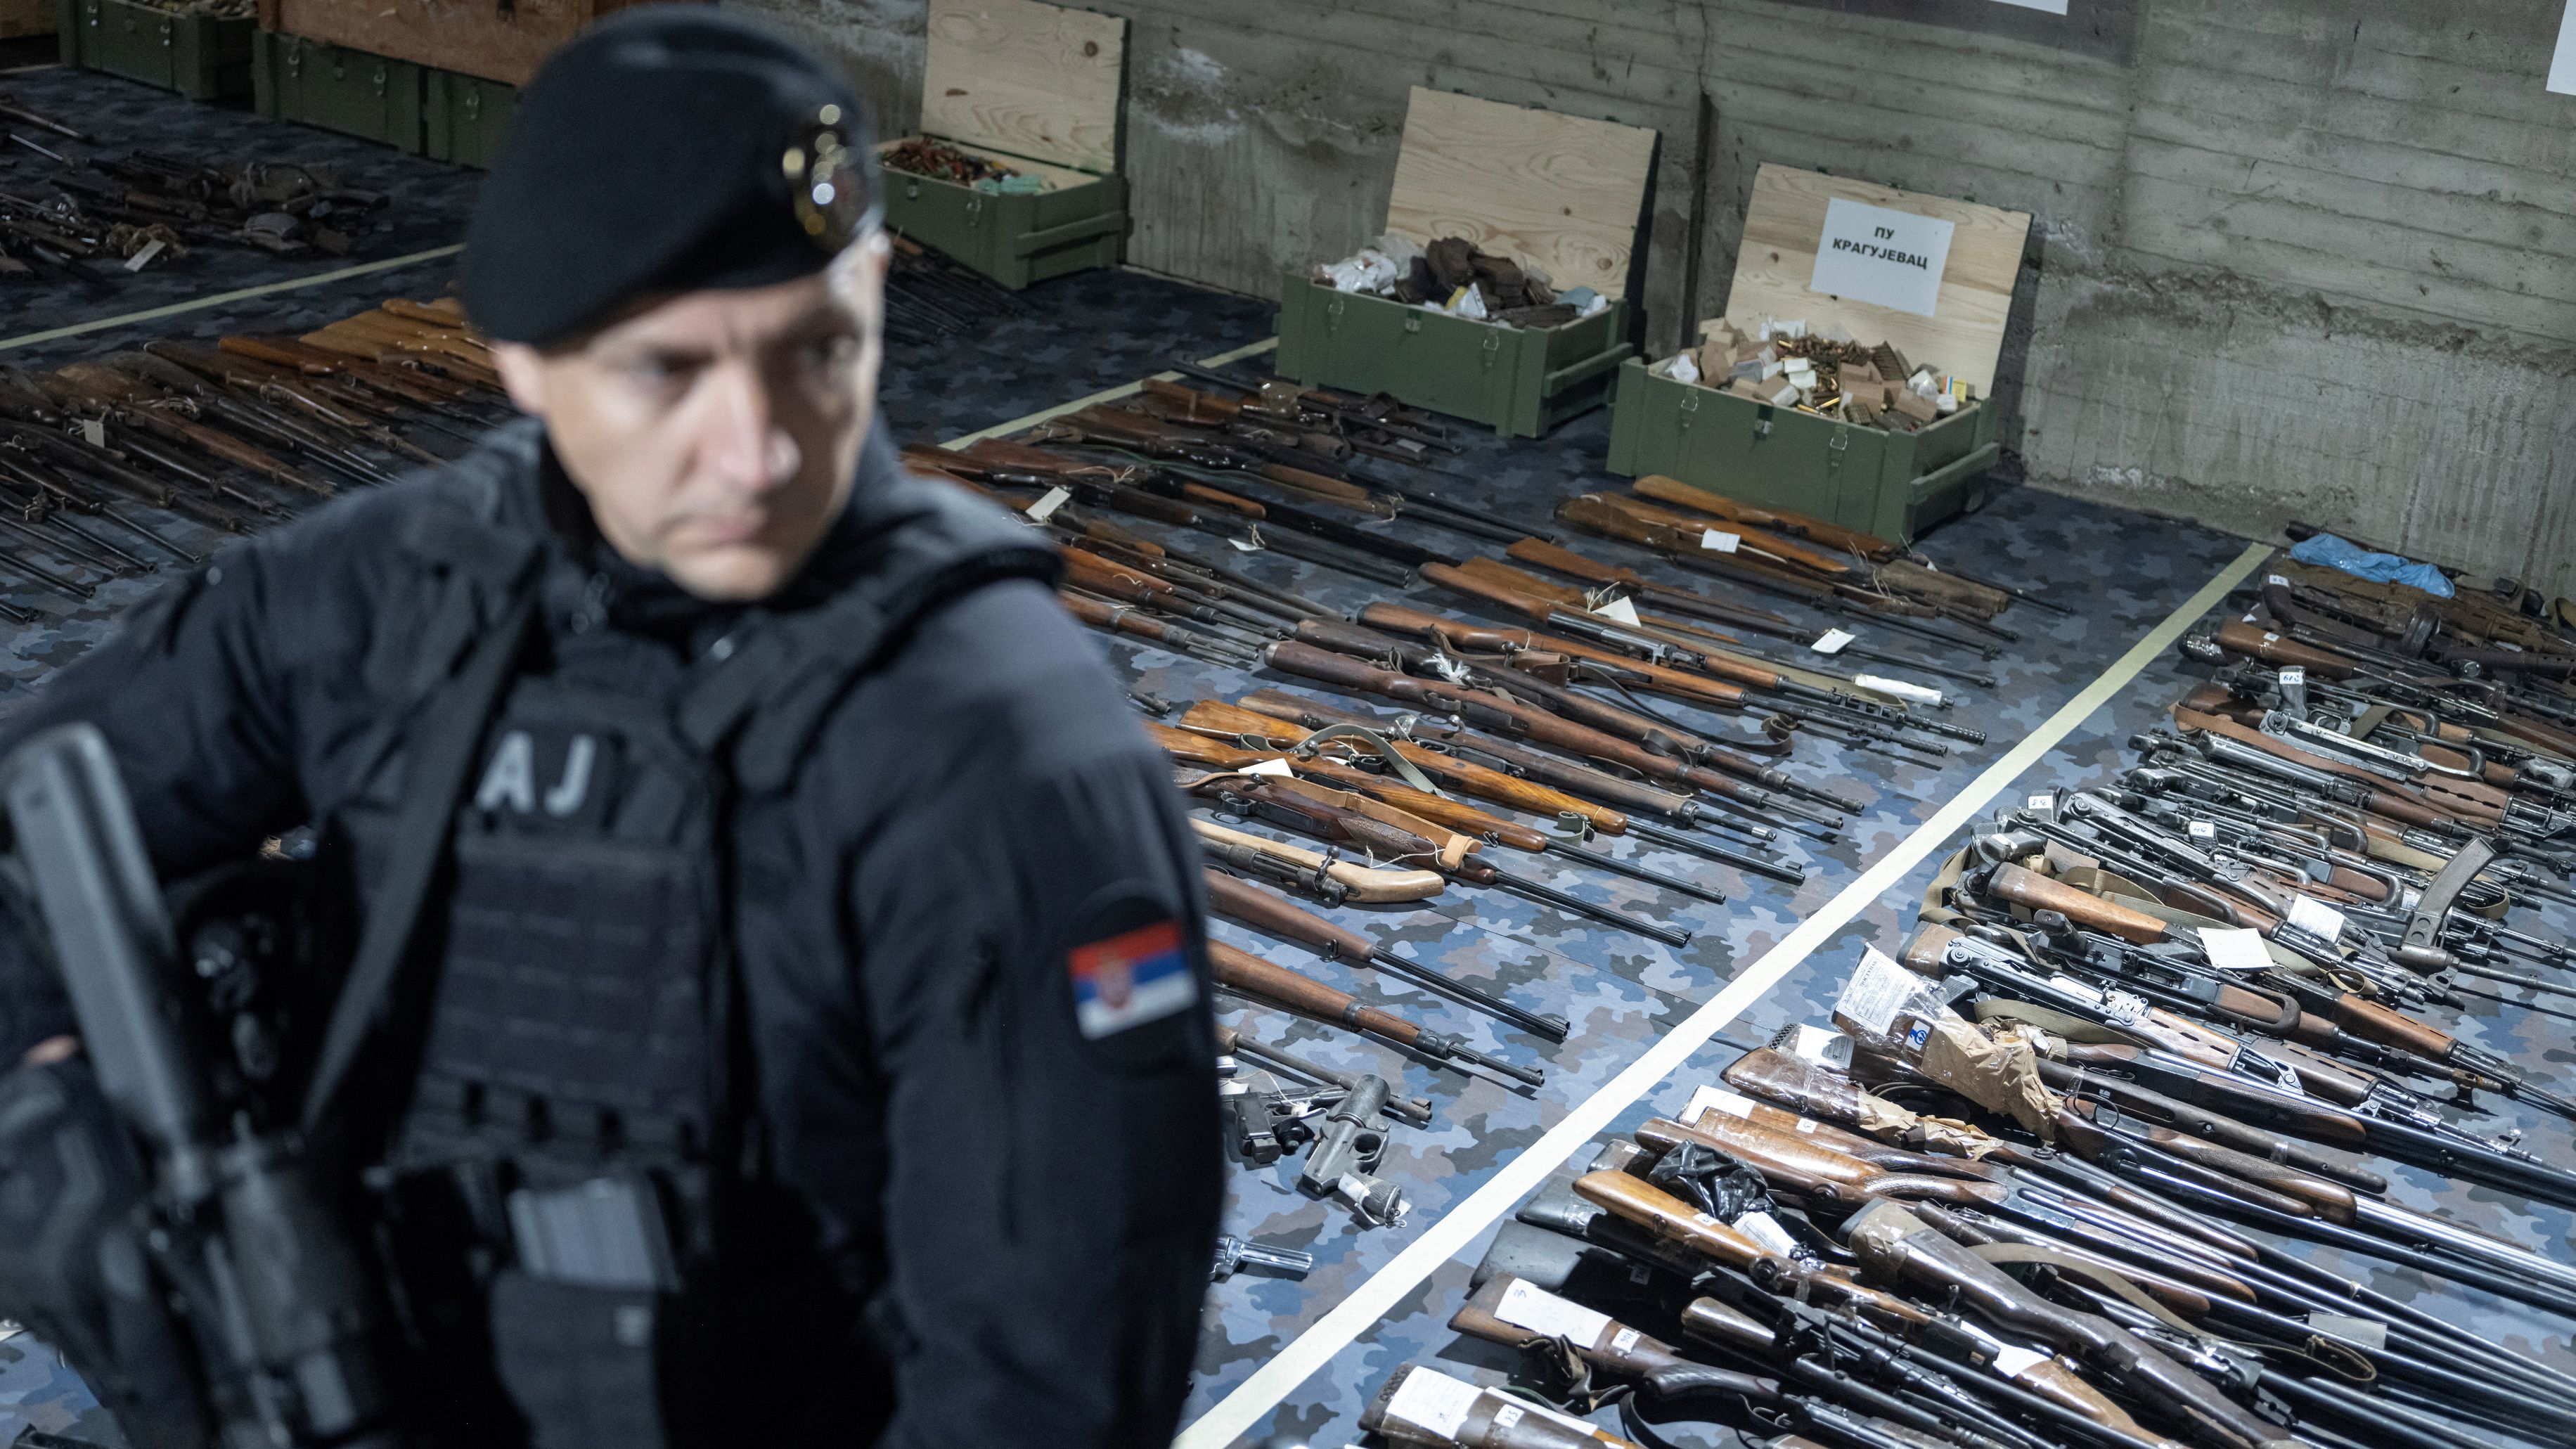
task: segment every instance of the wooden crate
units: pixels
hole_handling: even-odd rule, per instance
[[[1912,360],[1972,383],[1978,400],[1960,412],[1909,435],[1827,418],[1653,375],[1640,360],[1623,367],[1614,405],[1609,471],[1626,476],[1661,474],[1749,503],[1798,511],[1892,539],[1909,540],[1944,518],[1981,505],[1987,493],[1979,476],[2001,456],[2002,446],[1989,400],[2031,218],[2024,214],[1767,164],[1757,174],[1724,319],[1749,336],[1770,319],[1805,321],[1811,333],[1839,325],[1865,344],[1890,342]],[[1829,210],[1836,199],[1950,224],[1946,254],[1927,313],[1812,289]]]
[[[1314,283],[1300,270],[1284,278],[1275,369],[1307,385],[1389,395],[1404,403],[1485,423],[1508,435],[1535,436],[1608,400],[1615,371],[1632,353],[1626,297],[1634,280],[1635,244],[1658,135],[1649,130],[1416,87],[1411,93],[1385,229],[1421,245],[1450,235],[1542,270],[1560,292],[1587,285],[1612,301],[1608,310],[1549,329],[1508,327]]]
[[[658,0],[513,0],[492,4],[462,4],[447,0],[259,0],[260,28],[352,50],[517,86],[524,86],[547,56],[590,22],[630,5]]]
[[[886,225],[1016,290],[1051,277],[1118,262],[1127,225],[1125,179],[1117,174],[1125,19],[1025,0],[930,0],[928,15],[921,134],[1047,182],[1045,192],[996,194],[937,178],[887,171]]]
[[[57,0],[0,0],[0,39],[25,37],[57,32],[59,27]]]

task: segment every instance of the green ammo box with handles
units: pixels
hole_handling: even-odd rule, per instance
[[[1616,372],[1636,351],[1625,339],[1629,315],[1625,301],[1552,329],[1504,327],[1364,294],[1344,293],[1292,270],[1284,277],[1274,371],[1305,385],[1392,396],[1404,404],[1488,424],[1504,435],[1536,437],[1608,400]]]
[[[253,41],[258,27],[253,17],[223,18],[184,15],[135,0],[56,0],[58,50],[63,63],[155,85],[194,100],[207,101],[249,96],[252,92]]]
[[[1973,385],[1977,402],[1912,432],[1893,432],[1651,374],[1643,359],[1622,367],[1613,412],[1609,470],[1624,476],[1659,474],[1746,503],[1804,513],[1897,542],[1910,542],[1939,521],[1984,504],[1983,473],[2002,455],[2001,418],[1989,399],[2031,219],[2025,214],[1767,164],[1756,175],[1723,320],[1753,338],[1766,321],[1802,321],[1811,335],[1839,327],[1864,344],[1890,343],[1914,366],[1928,366]],[[1943,253],[1936,277],[1903,275],[1901,267],[1930,253],[1913,242],[1914,256],[1890,259],[1893,278],[1841,272],[1852,292],[1831,295],[1813,288],[1825,261],[1889,230],[1913,235],[1928,225]],[[1879,291],[1885,302],[1855,294],[1862,287]]]
[[[298,122],[386,144],[404,152],[477,167],[487,166],[514,110],[515,88],[503,83],[271,31],[257,31],[254,38],[255,106],[261,115]]]
[[[303,123],[381,143],[411,154],[423,153],[424,66],[265,30],[258,32],[254,54],[255,106],[263,116]]]
[[[454,71],[424,69],[422,138],[425,153],[429,158],[487,169],[514,111],[516,89],[508,84]]]
[[[1027,0],[930,0],[928,17],[921,135],[1045,181],[1044,191],[1005,193],[895,170],[885,172],[885,225],[1014,290],[1076,271],[1118,264],[1127,228],[1126,182],[1116,171],[1126,20]]]
[[[1452,236],[1541,272],[1559,293],[1586,286],[1611,300],[1607,309],[1551,329],[1519,328],[1465,318],[1379,296],[1343,292],[1292,269],[1284,277],[1274,371],[1303,385],[1390,396],[1405,404],[1489,425],[1505,435],[1538,436],[1609,399],[1615,372],[1633,353],[1627,303],[1635,241],[1658,137],[1648,130],[1416,87],[1412,91],[1384,229],[1419,246]]]
[[[1651,374],[1642,360],[1630,359],[1619,370],[1607,467],[1619,476],[1665,475],[1742,502],[1798,512],[1893,541],[1909,541],[1940,520],[1982,506],[1986,494],[1981,475],[2000,455],[1990,404],[1975,403],[1914,433],[1895,433],[1780,407]]]

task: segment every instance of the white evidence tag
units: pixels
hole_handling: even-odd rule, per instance
[[[1516,1279],[1505,1289],[1495,1315],[1509,1324],[1552,1337],[1563,1337],[1586,1349],[1593,1347],[1614,1320],[1605,1315],[1542,1289],[1524,1280]]]
[[[1829,655],[1837,653],[1854,640],[1856,636],[1839,628],[1830,628],[1809,646],[1812,651]]]
[[[1767,1212],[1758,1210],[1743,1214],[1732,1226],[1775,1255],[1794,1257],[1798,1251],[1798,1243],[1777,1220]]]
[[[1696,1124],[1704,1114],[1714,1111],[1733,1116],[1749,1119],[1757,1104],[1751,1099],[1721,1086],[1703,1085],[1695,1090],[1680,1119],[1687,1125]]]
[[[2215,828],[2213,822],[2194,820],[2188,822],[2187,829],[2191,838],[2199,840],[2215,840]]]
[[[1853,682],[1862,688],[1893,696],[1907,702],[1937,708],[1943,704],[1944,698],[1940,691],[1906,681],[1868,674],[1855,674]]]
[[[1833,1013],[1873,1037],[1887,1034],[1903,1005],[1922,988],[1922,980],[1874,947],[1865,947],[1862,959],[1841,993]]]
[[[2027,797],[2025,808],[2036,811],[2053,811],[2056,798],[2051,794],[2035,794]]]
[[[1051,488],[1028,506],[1025,512],[1031,518],[1041,523],[1047,522],[1057,510],[1072,498],[1069,489],[1058,486]]]
[[[2345,922],[2342,911],[2306,896],[2293,896],[2288,918],[2291,924],[2329,943],[2339,941]]]
[[[1257,541],[1250,539],[1229,537],[1226,541],[1239,551],[1246,553],[1250,553],[1262,551],[1262,545]]]
[[[2002,1345],[1997,1348],[1993,1360],[1993,1367],[1998,1374],[2006,1378],[2014,1378],[2031,1368],[2049,1360],[2050,1355],[2015,1345]]]
[[[1631,601],[1623,596],[1590,611],[1596,615],[1608,618],[1630,627],[1641,627],[1641,621]]]
[[[1848,1068],[1851,1064],[1853,1045],[1851,1038],[1836,1030],[1810,1025],[1800,1025],[1794,1034],[1788,1049],[1790,1054],[1815,1065],[1838,1071]]]
[[[1455,1437],[1483,1391],[1476,1386],[1423,1367],[1413,1366],[1388,1400],[1386,1419],[1446,1439]]]
[[[1294,778],[1294,771],[1287,761],[1280,759],[1265,759],[1243,768],[1246,774],[1275,776],[1289,778]]]
[[[2213,965],[2221,969],[2240,971],[2259,971],[2271,969],[2273,963],[2259,931],[2245,928],[2217,927],[2200,927],[2199,933],[2204,951]]]
[[[1701,543],[1703,549],[1716,551],[1730,554],[1736,552],[1741,541],[1741,535],[1712,529],[1708,529],[1703,532]]]

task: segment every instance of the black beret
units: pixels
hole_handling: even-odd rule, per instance
[[[462,265],[462,302],[472,322],[494,338],[543,346],[576,337],[639,298],[697,290],[765,286],[818,272],[878,215],[878,184],[866,108],[842,77],[778,30],[707,5],[659,2],[627,10],[586,31],[551,57],[520,97],[470,222]]]

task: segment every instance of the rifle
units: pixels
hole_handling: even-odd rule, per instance
[[[1337,1024],[1415,1052],[1442,1064],[1464,1063],[1481,1067],[1533,1087],[1544,1084],[1543,1070],[1510,1064],[1467,1046],[1456,1037],[1433,1032],[1400,1016],[1363,1005],[1354,996],[1213,940],[1208,948],[1215,981],[1229,990],[1276,1007]]]
[[[1229,667],[1250,667],[1258,659],[1249,648],[1219,636],[1196,631],[1137,612],[1133,604],[1098,599],[1071,589],[1058,589],[1059,600],[1076,619],[1090,627],[1144,639],[1181,654]]]
[[[20,746],[5,764],[10,821],[89,1056],[105,1093],[147,1149],[155,1185],[154,1264],[187,1303],[225,1442],[390,1447],[380,1355],[387,1320],[363,1252],[294,1133],[256,1130],[245,1113],[227,1120],[211,1079],[208,1047],[182,985],[189,980],[127,797],[104,738],[92,725],[50,729]]]
[[[1193,818],[1192,825],[1204,857],[1230,870],[1292,888],[1336,906],[1346,900],[1367,904],[1401,903],[1426,899],[1440,892],[1446,881],[1436,870],[1397,870],[1360,866],[1331,854],[1320,854]]]
[[[1586,800],[1610,802],[1589,811],[1560,806],[1557,813],[1578,815],[1604,834],[1626,833],[1668,848],[1734,864],[1794,883],[1804,881],[1803,871],[1639,821],[1637,814],[1651,814],[1681,825],[1723,828],[1760,843],[1777,838],[1772,829],[1709,812],[1692,796],[1656,789],[1632,778],[1613,775],[1543,752],[1477,735],[1451,720],[1407,714],[1390,719],[1333,706],[1305,697],[1265,689],[1243,697],[1242,708],[1314,732],[1338,726],[1359,729],[1432,754],[1453,758]],[[1615,806],[1616,825],[1594,813]],[[1406,758],[1420,765],[1421,755],[1407,753]]]
[[[1363,1074],[1344,1072],[1317,1064],[1253,1037],[1236,1028],[1220,1024],[1216,1027],[1220,1054],[1249,1057],[1261,1063],[1265,1069],[1286,1074],[1309,1083],[1339,1088],[1346,1093],[1356,1087]],[[1417,1125],[1425,1125],[1432,1119],[1432,1106],[1426,1098],[1390,1098],[1385,1110]]]
[[[1434,990],[1557,1043],[1565,1040],[1571,1028],[1563,1018],[1530,1013],[1470,984],[1460,982],[1424,964],[1395,955],[1359,933],[1334,924],[1264,892],[1227,873],[1209,867],[1204,873],[1212,911],[1245,926],[1303,945],[1323,958],[1387,971]]]
[[[1681,949],[1692,939],[1689,932],[1654,925],[1502,869],[1470,853],[1481,843],[1390,807],[1344,792],[1269,776],[1211,775],[1190,783],[1191,792],[1211,797],[1240,814],[1258,817],[1334,843],[1356,846],[1374,859],[1419,861],[1449,877],[1480,886],[1499,886],[1565,911]]]
[[[1714,904],[1724,904],[1725,896],[1709,888],[1612,856],[1559,843],[1540,831],[1484,812],[1453,798],[1400,784],[1338,760],[1299,752],[1292,767],[1302,776],[1385,803],[1411,816],[1490,845],[1499,845],[1533,854],[1557,855]],[[1149,724],[1148,731],[1175,759],[1221,771],[1241,772],[1271,761],[1288,764],[1292,752],[1238,748],[1184,730]]]

